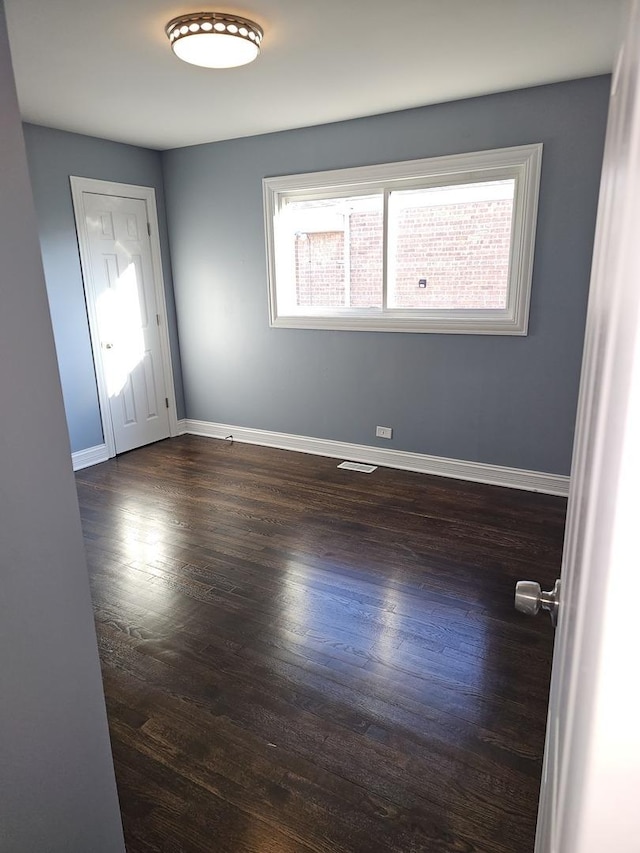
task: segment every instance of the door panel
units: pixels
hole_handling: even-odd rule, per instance
[[[145,200],[82,192],[99,335],[116,451],[120,453],[168,437],[170,433],[161,350],[150,243],[147,228],[147,213]]]
[[[637,816],[640,785],[640,690],[637,674],[637,605],[634,592],[637,581],[638,482],[640,475],[640,245],[640,6],[637,0],[632,4],[625,42],[614,74],[599,204],[563,562],[561,600],[554,656],[536,847],[536,853],[636,853],[638,849]]]

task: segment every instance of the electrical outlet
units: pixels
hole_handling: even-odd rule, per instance
[[[393,431],[392,427],[376,426],[376,437],[381,438],[388,439],[392,439]]]

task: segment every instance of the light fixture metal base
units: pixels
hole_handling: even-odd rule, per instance
[[[230,13],[220,12],[195,12],[181,15],[170,20],[166,26],[165,31],[175,54],[182,60],[193,64],[211,68],[227,68],[249,63],[257,57],[263,37],[263,29],[253,21]]]

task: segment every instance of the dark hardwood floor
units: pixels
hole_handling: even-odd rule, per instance
[[[559,571],[566,501],[559,498],[380,468],[371,476],[337,469],[337,460],[185,436],[143,448],[77,474],[117,778],[128,853],[438,853],[529,853],[533,845],[553,636],[548,618],[525,619],[512,609],[515,580],[530,577],[550,585]]]

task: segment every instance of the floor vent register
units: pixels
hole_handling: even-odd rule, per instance
[[[336,467],[343,469],[365,473],[371,473],[377,470],[377,466],[370,465],[366,464],[347,461],[343,461]]]

